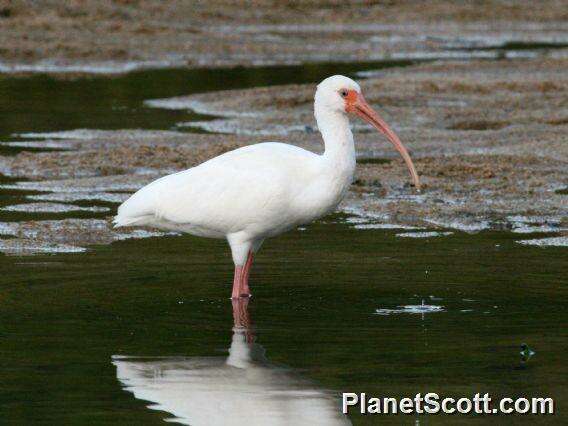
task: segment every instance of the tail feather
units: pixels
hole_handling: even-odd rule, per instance
[[[120,214],[114,217],[113,222],[114,228],[132,226],[144,225],[147,221],[149,217],[147,216],[130,217],[122,216]]]
[[[119,206],[117,214],[113,219],[114,227],[137,226],[141,226],[149,224],[155,216],[155,212],[156,198],[158,194],[156,191],[156,181],[142,188]]]

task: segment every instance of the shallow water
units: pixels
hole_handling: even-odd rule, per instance
[[[142,105],[145,100],[170,97],[201,92],[283,84],[318,82],[327,76],[339,73],[348,74],[368,69],[378,69],[413,64],[409,60],[352,64],[336,63],[314,65],[282,66],[204,70],[172,69],[133,72],[128,74],[111,77],[105,76],[89,76],[81,78],[56,78],[44,75],[35,75],[25,78],[14,78],[0,74],[0,141],[17,134],[84,129],[173,129],[176,123],[207,118],[196,114],[184,111],[155,109]]]
[[[271,375],[255,389],[260,395],[267,386],[285,386],[291,376],[296,386],[326,392],[352,391],[387,396],[411,395],[427,391],[449,396],[469,395],[481,391],[497,396],[553,396],[559,405],[566,400],[566,369],[564,361],[567,348],[565,296],[566,249],[521,247],[506,233],[458,234],[439,239],[399,239],[392,230],[355,230],[350,225],[325,221],[270,241],[260,253],[253,275],[253,294],[249,309],[255,345],[264,349],[269,368],[286,367],[286,371]],[[149,403],[122,389],[111,356],[183,358],[188,362],[224,363],[232,340],[233,314],[229,299],[232,268],[227,247],[221,242],[187,237],[167,237],[119,242],[79,254],[18,258],[0,257],[3,272],[0,283],[2,338],[2,418],[9,422],[81,423],[96,420],[96,424],[158,424],[172,414],[145,408]],[[205,374],[195,383],[182,376],[168,382],[173,393],[182,386],[180,397],[216,381]],[[443,307],[443,311],[376,315],[377,309],[393,309],[406,305],[419,305],[423,302]],[[449,424],[479,422],[475,417],[419,417],[420,424]],[[373,424],[377,421],[412,422],[414,418],[376,418],[353,415],[353,424]],[[518,352],[525,342],[537,353],[524,364]]]
[[[488,392],[494,397],[547,396],[555,398],[559,413],[552,417],[518,416],[498,418],[499,423],[560,423],[567,395],[565,358],[568,347],[566,301],[568,261],[565,247],[542,247],[518,244],[519,234],[484,231],[475,234],[405,229],[337,215],[267,242],[257,258],[251,282],[254,296],[247,306],[233,307],[229,298],[233,270],[227,246],[220,241],[174,236],[121,241],[92,247],[84,253],[0,257],[1,338],[0,419],[8,424],[163,424],[163,420],[177,416],[179,422],[193,421],[203,415],[215,416],[220,399],[223,407],[246,407],[248,424],[265,424],[267,410],[272,419],[290,416],[290,410],[340,423],[347,419],[335,416],[341,391],[380,396],[407,396],[429,392],[456,397]],[[205,71],[168,70],[139,72],[112,78],[95,77],[64,81],[44,76],[25,78],[0,77],[0,140],[18,140],[13,134],[70,130],[79,128],[112,129],[130,128],[167,129],[179,122],[202,118],[188,112],[143,107],[144,100],[226,88],[313,81],[335,72],[345,73],[377,68],[378,64],[288,67]],[[348,418],[354,424],[470,424],[496,420],[477,416],[362,416],[355,413]],[[0,206],[40,201],[115,208],[116,202],[96,200],[48,199],[33,191],[1,191]],[[0,221],[104,218],[108,212],[37,212],[0,211]],[[522,343],[536,352],[527,362],[520,356]],[[9,146],[4,154],[27,148]],[[24,196],[35,194],[42,197],[32,201]]]

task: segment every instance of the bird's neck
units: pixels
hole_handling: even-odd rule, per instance
[[[324,161],[333,167],[338,171],[353,174],[355,166],[355,150],[353,137],[347,116],[342,113],[316,108],[315,117],[325,145],[325,151],[322,157]]]

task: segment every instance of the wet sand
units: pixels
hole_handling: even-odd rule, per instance
[[[109,2],[85,1],[69,1],[63,2],[14,0],[0,3],[0,71],[9,72],[45,71],[52,72],[122,72],[145,67],[201,67],[328,62],[345,62],[408,58],[426,58],[440,54],[461,56],[473,47],[494,48],[510,43],[568,44],[568,0],[548,0],[540,2],[537,8],[531,0],[511,1],[481,0],[470,2],[436,1],[427,2],[411,1],[358,2],[351,5],[338,1],[321,1],[277,2],[265,0],[250,2],[231,2],[221,1],[195,2],[146,0],[125,0]]]
[[[398,133],[411,151],[425,188],[423,195],[413,195],[406,169],[394,150],[366,125],[355,122],[354,127],[360,159],[355,184],[349,200],[364,210],[378,211],[411,223],[423,221],[453,227],[467,229],[486,228],[505,221],[507,215],[521,214],[532,215],[565,216],[567,205],[566,196],[555,192],[565,186],[568,161],[566,94],[568,90],[567,60],[550,59],[538,61],[450,62],[428,64],[367,74],[370,78],[362,82],[366,96]],[[231,94],[215,93],[151,102],[150,105],[181,108],[185,105],[198,111],[225,116],[213,121],[190,124],[207,130],[249,135],[272,133],[277,137],[318,145],[319,136],[314,132],[312,113],[313,85],[254,89]],[[389,162],[376,162],[369,159],[393,159]]]
[[[368,74],[360,83],[368,100],[392,126],[410,150],[424,186],[420,195],[410,186],[408,173],[402,161],[384,138],[359,121],[353,122],[359,162],[354,186],[340,209],[365,218],[368,226],[393,225],[423,229],[450,229],[471,232],[487,229],[509,229],[519,233],[566,235],[568,200],[561,189],[567,187],[568,151],[565,134],[568,129],[568,90],[567,59],[451,62],[426,64]],[[196,134],[171,131],[81,131],[35,135],[35,146],[57,142],[67,150],[47,152],[22,152],[16,155],[0,157],[0,172],[17,181],[4,184],[3,189],[32,192],[25,196],[37,210],[37,200],[48,203],[92,200],[106,202],[112,208],[129,193],[160,176],[190,167],[229,150],[251,143],[274,140],[292,143],[320,153],[323,146],[313,118],[313,84],[239,90],[148,101],[148,105],[157,108],[189,109],[218,116],[210,121],[187,123],[219,134]],[[79,224],[66,230],[58,243],[67,244],[71,241],[79,245],[91,242],[80,237]],[[42,235],[41,221],[19,226],[40,227],[35,235]],[[106,232],[96,241],[105,243],[114,240]],[[86,220],[87,229],[93,224]]]
[[[534,8],[531,1],[427,2],[373,2],[347,7],[334,1],[282,3],[257,1],[252,5],[218,1],[199,3],[124,0],[113,2],[29,2],[16,0],[0,6],[0,73],[48,72],[72,78],[78,73],[113,73],[148,67],[208,67],[271,64],[371,61],[416,60],[415,65],[359,74],[366,97],[398,133],[411,152],[425,188],[421,194],[415,193],[403,163],[387,142],[364,123],[353,121],[359,161],[355,183],[340,210],[360,218],[353,226],[414,228],[400,236],[444,237],[444,229],[472,232],[487,229],[505,229],[549,239],[557,245],[565,241],[567,224],[568,116],[568,2],[549,0]],[[320,153],[324,149],[312,115],[314,84],[237,90],[146,101],[148,107],[189,110],[215,117],[209,120],[176,123],[178,131],[125,130],[112,131],[80,130],[42,134],[25,134],[2,145],[22,150],[17,154],[0,156],[0,173],[8,178],[1,188],[14,196],[0,206],[6,218],[2,251],[34,253],[44,242],[47,251],[74,251],[89,244],[110,243],[121,235],[148,236],[127,231],[117,234],[108,227],[109,213],[132,192],[159,176],[188,168],[236,147],[264,141],[285,141]],[[202,134],[181,132],[192,128],[210,133]],[[65,220],[73,220],[73,226],[59,226]],[[15,221],[16,212],[29,216]]]

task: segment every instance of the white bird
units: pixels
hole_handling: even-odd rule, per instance
[[[326,150],[320,155],[295,146],[276,142],[261,143],[239,148],[216,157],[190,169],[163,177],[142,188],[121,205],[114,220],[115,226],[146,226],[183,232],[198,236],[214,238],[227,238],[235,265],[232,298],[251,297],[248,283],[253,257],[265,239],[310,222],[333,211],[344,197],[353,179],[356,161],[354,142],[347,114],[355,114],[371,124],[386,136],[402,156],[411,174],[416,188],[420,188],[419,179],[409,154],[393,131],[366,102],[357,83],[346,76],[337,75],[325,79],[317,86],[314,105],[315,116]]]
[[[352,424],[341,412],[339,400],[333,393],[323,389],[289,369],[279,365],[273,365],[266,359],[264,348],[254,341],[248,318],[247,299],[233,299],[235,325],[228,357],[200,357],[146,358],[122,356],[113,356],[113,363],[116,367],[116,375],[126,391],[132,392],[135,398],[151,402],[148,408],[167,412],[174,416],[165,421],[195,426],[347,426]]]

